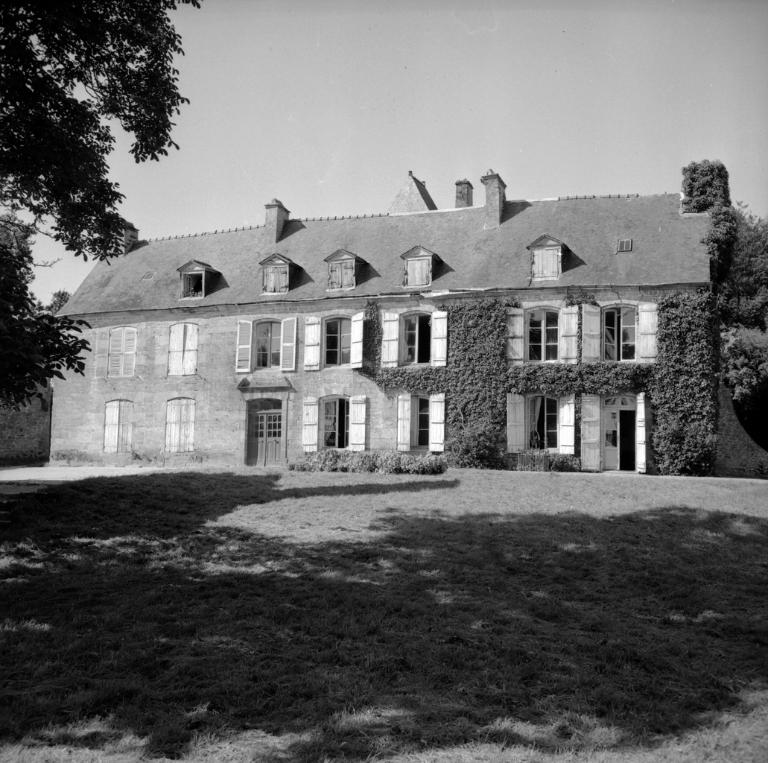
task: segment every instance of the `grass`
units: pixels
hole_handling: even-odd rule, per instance
[[[308,473],[161,473],[77,481],[18,498],[0,549],[0,760],[137,760],[140,756],[213,760],[309,761],[391,759],[401,761],[621,761],[717,759],[718,744],[739,727],[738,760],[763,759],[768,722],[768,487],[765,482],[456,470],[437,477]]]

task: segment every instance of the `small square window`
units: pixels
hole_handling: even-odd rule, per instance
[[[264,267],[263,274],[263,291],[266,293],[284,293],[288,291],[288,265],[273,265]]]
[[[407,260],[406,264],[405,281],[405,285],[410,286],[423,286],[431,284],[431,258],[416,258]]]
[[[204,296],[203,288],[204,284],[203,283],[204,277],[203,273],[187,273],[183,275],[182,298],[198,298]]]
[[[617,253],[628,252],[632,251],[633,245],[633,241],[630,237],[629,239],[619,239],[617,243]]]

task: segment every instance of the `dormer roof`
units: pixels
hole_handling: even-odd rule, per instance
[[[179,273],[201,272],[205,271],[214,272],[219,272],[209,264],[201,261],[192,259],[176,269]]]
[[[565,247],[565,243],[547,233],[541,235],[529,244],[527,245],[527,249],[532,249],[557,246],[561,247]]]
[[[400,258],[404,260],[412,259],[420,257],[431,257],[435,259],[439,259],[439,255],[420,245],[417,245],[400,255]]]
[[[285,256],[278,253],[273,253],[268,256],[259,262],[259,266],[276,265],[293,265],[295,264],[292,260]]]
[[[337,249],[336,251],[324,258],[324,261],[329,263],[339,261],[348,260],[352,259],[358,261],[362,261],[362,258],[355,254],[345,249]]]

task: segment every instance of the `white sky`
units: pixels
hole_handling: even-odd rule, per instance
[[[732,199],[746,202],[755,213],[768,217],[768,3],[763,0],[462,0],[292,0],[204,0],[201,10],[184,7],[174,15],[186,55],[178,60],[181,92],[192,101],[181,112],[173,137],[181,147],[157,163],[135,164],[128,153],[129,139],[121,135],[110,166],[126,198],[121,211],[148,238],[263,223],[265,203],[277,196],[296,218],[385,212],[410,171],[424,180],[438,207],[453,207],[456,179],[467,177],[474,183],[476,205],[485,199],[479,177],[491,168],[505,179],[508,199],[583,194],[678,192],[682,166],[694,159],[721,159],[730,172]],[[33,290],[45,302],[56,289],[75,290],[91,267],[41,237],[34,248],[38,260],[63,257],[53,268],[38,268]]]

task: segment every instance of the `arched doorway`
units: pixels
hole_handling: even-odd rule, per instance
[[[282,452],[283,426],[282,404],[281,399],[267,398],[248,401],[247,417],[246,464],[251,465],[267,466],[283,462]]]

